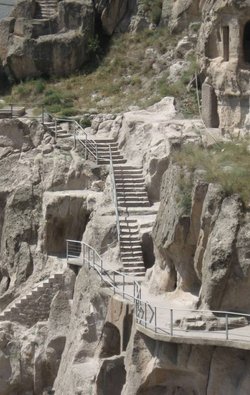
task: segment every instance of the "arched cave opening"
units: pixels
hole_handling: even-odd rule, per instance
[[[142,237],[142,250],[145,269],[147,269],[151,268],[154,264],[155,262],[154,249],[152,236],[148,233],[144,233]]]
[[[100,353],[100,358],[107,358],[111,357],[115,355],[119,355],[121,350],[121,338],[119,330],[116,326],[109,322],[106,322],[103,328],[102,341],[102,345]]]
[[[248,21],[245,26],[244,30],[243,39],[243,50],[244,62],[250,64],[250,21]]]
[[[89,219],[89,213],[81,198],[73,197],[67,197],[56,200],[46,207],[45,242],[44,248],[47,254],[51,255],[64,256],[66,249],[66,239],[77,240],[81,240]]]
[[[230,52],[229,47],[230,38],[229,33],[230,33],[229,28],[229,26],[223,26],[222,30],[223,34],[223,55],[224,61],[229,61]]]

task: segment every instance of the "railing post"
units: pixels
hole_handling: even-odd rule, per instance
[[[229,337],[228,328],[228,314],[225,315],[226,321],[226,339],[227,341]]]
[[[10,104],[11,112],[11,118],[13,118],[13,104]]]
[[[123,298],[124,300],[125,286],[125,276],[123,276]]]
[[[96,164],[98,164],[98,151],[97,142],[95,146],[96,154]]]
[[[155,305],[154,311],[154,315],[155,321],[154,319],[155,323],[155,334],[157,331],[157,309]]]
[[[44,124],[44,106],[42,106],[42,124]]]
[[[116,293],[115,286],[115,272],[113,272],[113,276],[114,290],[114,295]]]
[[[173,309],[170,309],[170,335],[173,336]]]
[[[66,239],[66,253],[67,265],[68,263],[68,242]]]
[[[55,119],[55,138],[57,141],[57,119]]]
[[[87,135],[86,133],[85,140],[85,159],[86,161],[88,156],[87,149]]]
[[[85,254],[86,256],[86,248],[85,244],[82,244],[83,251],[82,252],[83,265],[83,267],[86,261]]]
[[[91,252],[89,247],[87,247],[87,254],[88,266],[89,270],[91,266],[90,265],[90,254]]]

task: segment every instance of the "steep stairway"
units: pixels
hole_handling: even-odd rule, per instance
[[[8,308],[3,311],[0,315],[0,321],[8,321],[17,322],[28,327],[32,327],[34,325],[39,321],[43,321],[48,320],[50,310],[50,306],[53,298],[57,292],[64,287],[64,276],[62,272],[51,275],[48,279],[47,279],[40,283],[31,291],[16,301]]]
[[[118,202],[118,207],[148,207],[150,206],[147,193],[145,187],[145,181],[141,169],[137,169],[127,165],[122,166],[114,166],[114,173],[116,185],[116,189]]]
[[[138,223],[136,219],[132,219],[128,217],[119,217],[120,225],[120,250],[121,258],[123,265],[124,272],[131,275],[136,276],[145,276],[145,268],[143,260],[142,250],[139,237],[139,232]]]
[[[126,163],[126,159],[121,154],[119,150],[118,145],[113,139],[95,139],[96,145],[97,145],[98,163],[100,165],[109,165],[110,163],[110,150],[111,148],[112,157],[114,166],[115,165],[124,164]],[[86,141],[82,140],[82,141],[88,144],[86,145],[91,144],[88,140]]]
[[[143,175],[142,170],[126,164],[127,160],[123,156],[120,151],[117,143],[112,139],[94,139],[97,145],[98,159],[98,164],[103,165],[110,165],[110,151],[111,149],[115,184],[119,214],[120,234],[120,254],[124,273],[131,275],[131,276],[144,277],[145,273],[142,250],[139,235],[139,227],[137,219],[133,218],[129,216],[128,208],[146,207],[150,206],[145,186],[145,181]]]
[[[65,128],[64,129],[60,123],[59,123],[56,125],[54,121],[46,121],[45,123],[44,121],[44,126],[48,129],[49,133],[56,137],[57,138],[63,138],[70,137],[71,135]]]
[[[35,19],[49,19],[53,17],[57,12],[58,2],[57,0],[38,0],[37,3],[37,9],[35,17]]]
[[[106,138],[102,138],[88,139],[81,131],[75,135],[78,142],[87,147],[89,151],[97,153],[98,161],[98,165],[110,165],[110,151],[112,155],[112,157],[115,185],[118,207],[120,227],[120,254],[124,273],[139,277],[144,277],[145,273],[142,250],[139,235],[139,227],[137,219],[130,217],[129,209],[137,208],[142,209],[150,207],[148,197],[145,186],[145,181],[143,175],[142,170],[127,164],[127,161],[121,153],[119,149],[118,144],[114,139]],[[58,123],[55,131],[55,121],[45,123],[48,129],[58,137],[67,137],[71,134],[64,131]]]

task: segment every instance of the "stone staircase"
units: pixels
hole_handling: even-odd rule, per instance
[[[37,3],[37,10],[35,18],[38,19],[49,19],[53,17],[57,13],[58,1],[56,0],[38,0]]]
[[[126,164],[127,160],[123,156],[119,150],[118,145],[113,139],[94,139],[97,145],[98,159],[98,164],[103,165],[110,165],[110,155],[109,148],[111,148],[114,172],[116,190],[118,205],[120,228],[120,253],[124,272],[133,276],[144,277],[145,273],[142,250],[139,235],[139,227],[137,219],[129,216],[128,208],[149,207],[150,205],[145,187],[145,181],[142,172],[142,170]]]
[[[17,322],[29,328],[36,324],[39,321],[43,321],[48,320],[50,309],[51,302],[53,298],[58,291],[64,287],[64,277],[63,273],[57,273],[52,275],[47,279],[43,281],[35,288],[24,296],[19,299],[13,303],[10,307],[4,310],[0,315],[0,321],[8,321]]]
[[[138,224],[137,220],[127,217],[120,217],[120,252],[124,271],[126,274],[130,274],[134,276],[145,276],[145,268],[143,260],[142,250],[139,237],[139,231]]]
[[[141,245],[139,235],[139,227],[137,219],[130,217],[129,209],[134,208],[146,208],[150,206],[147,193],[145,187],[145,181],[142,172],[142,170],[126,164],[128,162],[121,153],[117,143],[112,139],[106,139],[96,138],[94,141],[96,145],[99,165],[110,165],[110,149],[111,149],[118,206],[120,226],[120,249],[121,259],[123,263],[124,273],[139,277],[145,275],[145,269]],[[79,134],[77,138],[81,143],[93,148],[93,140],[89,141],[83,136]],[[70,134],[63,130],[58,123],[56,134],[57,137],[68,137]],[[52,133],[55,133],[55,121],[44,123]]]
[[[109,148],[111,148],[112,156],[114,165],[122,164],[126,164],[126,159],[122,156],[119,150],[118,145],[113,139],[95,139],[95,141],[97,145],[98,160],[98,164],[103,165],[109,165],[110,161],[110,153]],[[87,141],[81,140],[88,144],[90,143]]]
[[[44,126],[48,129],[49,133],[57,138],[62,138],[71,137],[71,135],[66,129],[62,128],[61,124],[59,122],[56,126],[54,121],[46,121],[45,123],[44,121]]]

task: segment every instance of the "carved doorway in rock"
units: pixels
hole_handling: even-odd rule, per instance
[[[243,52],[244,62],[248,64],[250,64],[250,21],[248,21],[245,26],[244,30],[243,39]]]
[[[229,26],[224,26],[222,27],[223,39],[223,55],[224,61],[229,61],[229,30]]]

